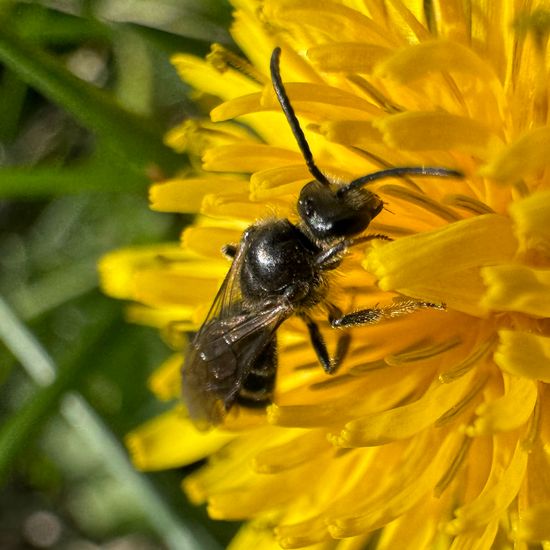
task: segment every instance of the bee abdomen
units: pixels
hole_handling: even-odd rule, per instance
[[[244,407],[253,408],[261,408],[270,404],[273,397],[277,367],[276,356],[276,344],[274,339],[266,348],[257,362],[247,375],[242,384],[236,398],[236,402]]]

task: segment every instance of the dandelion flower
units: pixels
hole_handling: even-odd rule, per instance
[[[182,78],[207,100],[216,102],[207,121],[186,121],[168,134],[167,143],[195,159],[193,171],[152,186],[150,203],[155,210],[196,213],[195,223],[183,231],[181,247],[175,244],[112,253],[100,265],[106,292],[131,301],[130,319],[158,327],[175,352],[153,377],[150,386],[161,399],[178,401],[185,332],[197,331],[229,266],[219,252],[224,244],[238,242],[242,231],[257,219],[275,216],[296,221],[296,196],[311,178],[274,95],[267,66],[274,46],[283,48],[281,75],[321,171],[344,181],[390,166],[444,166],[464,172],[464,179],[413,178],[378,181],[371,186],[387,206],[368,229],[394,238],[393,242],[375,241],[351,251],[331,280],[330,299],[345,312],[387,303],[401,297],[446,304],[446,311],[424,310],[371,326],[351,329],[352,346],[337,374],[328,377],[318,365],[302,323],[291,318],[278,330],[279,364],[274,402],[265,410],[232,409],[222,426],[208,432],[197,432],[181,404],[131,433],[128,442],[138,468],[166,469],[208,457],[207,464],[185,479],[182,486],[193,502],[206,504],[212,518],[246,521],[230,548],[402,548],[520,548],[550,540],[550,201],[549,52],[550,6],[542,2],[481,2],[236,0],[232,33],[242,56],[215,45],[206,61],[182,53],[172,59]],[[335,346],[339,331],[323,327],[330,350]]]

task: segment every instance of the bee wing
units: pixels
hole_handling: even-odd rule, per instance
[[[220,423],[225,413],[233,404],[246,377],[252,368],[272,342],[278,327],[291,313],[291,306],[267,304],[258,311],[242,312],[232,317],[226,318],[213,317],[207,320],[191,344],[182,370],[183,396],[191,417],[199,428],[205,428]]]
[[[241,268],[245,253],[249,246],[244,237],[236,250],[237,251],[229,270],[222,283],[212,304],[198,335],[213,318],[226,319],[234,317],[241,313],[242,305],[242,298],[239,279]]]

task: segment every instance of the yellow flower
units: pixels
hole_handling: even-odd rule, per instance
[[[327,376],[318,365],[302,323],[290,318],[278,332],[279,366],[275,400],[266,412],[233,408],[223,425],[207,433],[195,431],[181,405],[134,431],[127,440],[139,469],[166,469],[209,457],[207,464],[184,481],[184,489],[195,503],[206,503],[213,518],[248,520],[230,548],[363,548],[527,548],[526,544],[550,540],[550,197],[549,54],[550,7],[543,2],[413,1],[236,0],[232,33],[246,59],[216,46],[206,61],[182,53],[172,60],[183,78],[214,105],[210,121],[187,121],[166,136],[171,146],[196,158],[193,172],[152,186],[151,203],[155,210],[197,213],[194,224],[183,231],[182,244],[112,253],[100,265],[106,292],[133,302],[130,319],[159,327],[176,353],[153,377],[150,385],[161,399],[179,399],[182,334],[198,329],[229,266],[219,252],[224,243],[237,243],[243,230],[257,219],[275,216],[297,221],[296,196],[311,178],[272,90],[268,66],[272,48],[282,46],[281,75],[321,171],[344,181],[390,166],[443,166],[463,171],[465,179],[414,178],[380,181],[371,186],[387,205],[368,230],[395,238],[354,249],[331,280],[330,299],[344,311],[391,303],[396,295],[446,304],[446,311],[428,309],[372,326],[352,329],[352,349],[337,375]],[[340,332],[322,326],[331,351]]]

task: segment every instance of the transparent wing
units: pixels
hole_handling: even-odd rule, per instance
[[[233,404],[247,376],[262,356],[268,345],[272,342],[278,327],[291,313],[291,308],[286,305],[268,305],[257,311],[240,312],[232,317],[212,317],[207,320],[191,344],[182,369],[183,397],[192,419],[199,428],[205,428],[221,422],[225,413]]]
[[[242,306],[242,298],[239,280],[241,267],[244,258],[249,247],[245,233],[238,247],[229,270],[216,295],[204,322],[198,334],[199,335],[213,318],[226,319],[236,316],[241,312]]]

